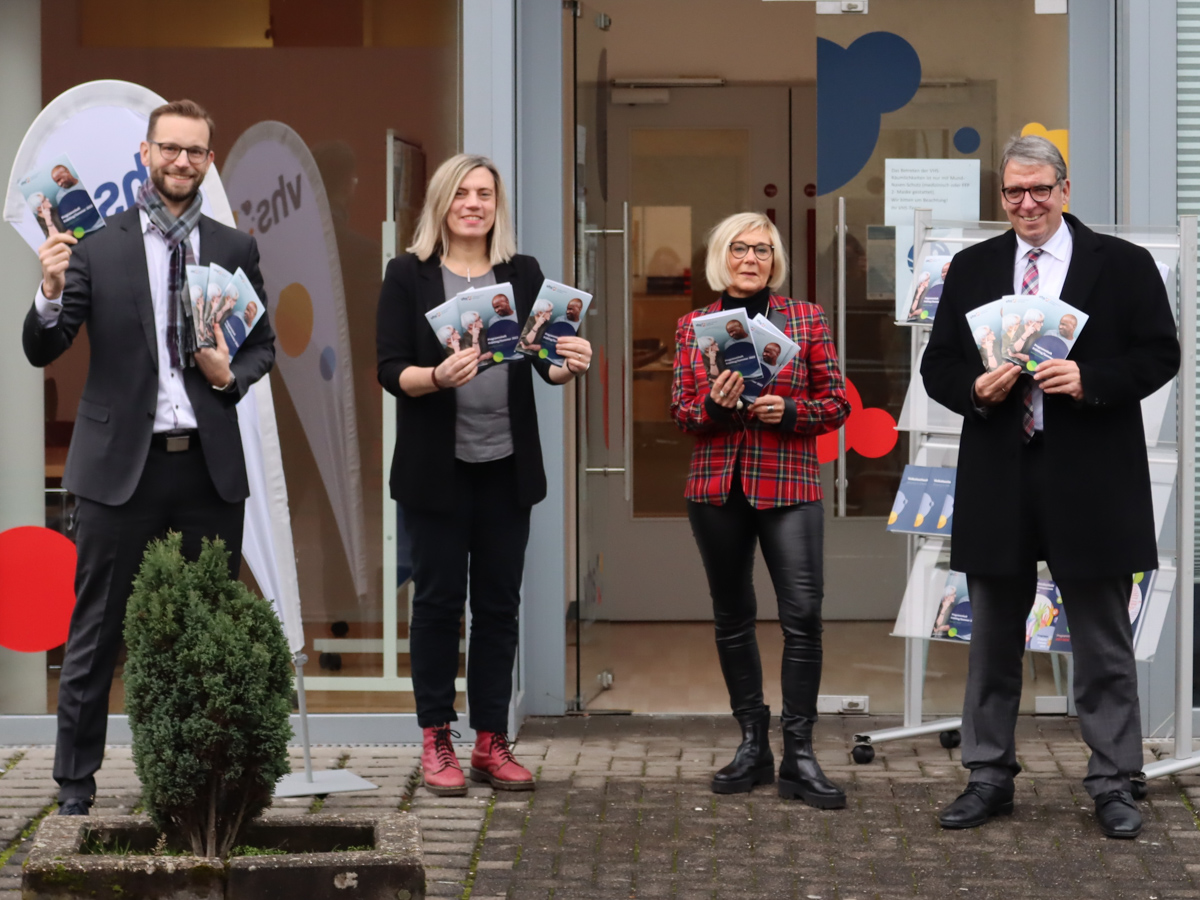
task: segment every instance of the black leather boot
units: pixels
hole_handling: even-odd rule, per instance
[[[809,805],[819,809],[840,809],[846,806],[845,792],[826,778],[815,757],[812,746],[812,722],[804,719],[786,721],[783,726],[784,740],[783,758],[779,770],[779,796],[784,799],[801,799]]]
[[[734,713],[742,729],[742,740],[735,753],[733,760],[713,776],[710,790],[719,794],[749,793],[755,785],[771,784],[774,780],[774,759],[769,743],[770,709],[764,705],[760,710],[747,713]]]

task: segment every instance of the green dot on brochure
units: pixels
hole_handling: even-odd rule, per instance
[[[77,227],[73,229],[73,235],[78,239],[82,238],[85,233],[84,229],[81,227]]]
[[[1144,573],[1138,572],[1133,575],[1133,582],[1135,585],[1141,583],[1144,577]]]
[[[1037,363],[1031,360],[1026,362],[1026,368],[1030,371],[1035,371],[1037,367]]]
[[[503,361],[504,357],[502,352],[498,351],[494,353],[492,358],[495,362],[499,362]]]
[[[920,318],[923,320],[928,318],[929,314],[927,310],[922,310],[920,313]]]
[[[539,358],[545,359],[549,356],[548,350],[544,349],[540,349],[538,354]]]
[[[949,637],[956,637],[958,633],[956,628],[950,628],[947,633]]]

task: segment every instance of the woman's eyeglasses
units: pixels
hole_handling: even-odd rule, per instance
[[[729,249],[734,258],[739,259],[745,258],[747,254],[752,248],[756,258],[761,261],[765,261],[771,258],[774,249],[773,245],[767,244],[758,244],[752,246],[742,242],[733,242],[729,245]]]

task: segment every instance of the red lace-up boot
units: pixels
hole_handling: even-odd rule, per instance
[[[534,789],[533,775],[517,762],[512,752],[506,735],[501,732],[478,731],[471,759],[470,776],[473,781],[490,783],[497,790],[521,791]]]
[[[421,758],[424,784],[428,790],[439,796],[462,796],[468,793],[462,769],[456,757],[451,738],[461,736],[450,729],[448,724],[423,729],[423,752]]]

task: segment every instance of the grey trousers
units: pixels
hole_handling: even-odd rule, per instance
[[[1113,790],[1130,790],[1130,775],[1141,770],[1143,761],[1137,679],[1128,609],[1133,575],[1117,577],[1057,580],[1067,617],[1074,659],[1074,694],[1082,735],[1092,752],[1084,785],[1091,797]],[[1026,619],[1035,596],[1036,574],[1032,569],[1027,577],[1006,578],[967,576],[973,621],[962,731],[962,762],[971,771],[970,779],[1009,788],[1021,769],[1016,757],[1014,734],[1022,687],[1022,664]]]

